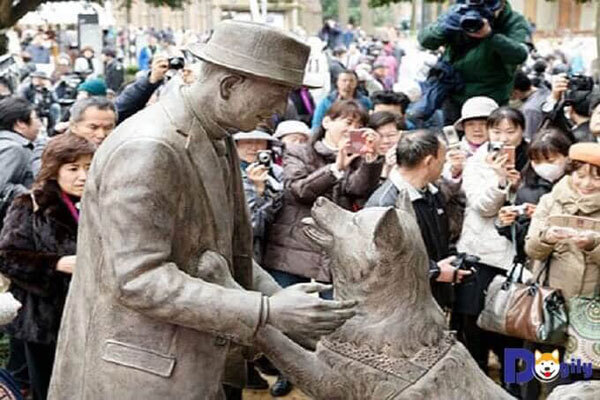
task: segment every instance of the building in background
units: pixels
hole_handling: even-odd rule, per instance
[[[173,10],[167,7],[153,7],[140,0],[134,2],[130,10],[123,8],[115,8],[113,12],[119,27],[131,26],[136,27],[152,27],[159,30],[169,28],[176,30],[181,29],[190,30],[201,33],[211,30],[220,20],[228,19],[251,20],[250,0],[192,0],[180,10]],[[275,26],[290,30],[301,27],[310,32],[316,32],[321,27],[321,5],[319,0],[268,0],[267,5],[267,22]]]

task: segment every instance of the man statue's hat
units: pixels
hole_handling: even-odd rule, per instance
[[[305,68],[310,52],[310,47],[284,31],[264,24],[251,22],[227,20],[219,23],[216,27],[212,36],[208,42],[201,46],[190,46],[190,52],[204,61],[247,74],[267,79],[287,86],[296,87],[302,86]]]

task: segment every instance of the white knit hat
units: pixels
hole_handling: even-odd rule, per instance
[[[296,120],[288,120],[280,123],[278,125],[275,132],[274,137],[280,140],[286,135],[296,133],[303,134],[310,138],[311,133],[309,128],[304,122]]]

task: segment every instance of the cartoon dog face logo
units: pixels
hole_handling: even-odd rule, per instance
[[[535,353],[535,368],[534,366],[535,374],[537,379],[543,382],[550,382],[554,380],[558,377],[560,370],[559,350],[555,350],[551,353],[542,353],[536,350]]]

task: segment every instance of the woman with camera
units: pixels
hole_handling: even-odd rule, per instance
[[[34,399],[46,399],[54,359],[56,342],[63,309],[72,273],[75,267],[75,256],[80,202],[95,146],[90,142],[73,134],[64,134],[51,139],[43,154],[41,169],[33,186],[32,192],[23,194],[16,198],[8,211],[0,237],[0,272],[11,280],[10,292],[23,304],[17,317],[6,329],[10,335],[25,342],[25,356]]]
[[[250,213],[253,230],[254,252],[254,258],[258,263],[262,263],[265,237],[268,226],[273,220],[276,213],[281,207],[283,171],[281,167],[273,162],[273,154],[270,147],[276,140],[266,132],[255,130],[250,132],[239,132],[233,136],[241,167],[246,200]]]
[[[550,287],[560,289],[567,300],[580,295],[593,297],[596,288],[600,281],[600,235],[597,230],[576,230],[554,225],[548,218],[555,215],[576,216],[600,219],[600,143],[579,143],[572,146],[569,151],[569,159],[566,169],[566,176],[556,183],[551,192],[542,197],[532,217],[531,224],[525,242],[525,251],[531,259],[549,263],[549,279],[548,283]],[[600,379],[600,370],[594,370],[592,379]],[[590,348],[598,348],[599,342],[591,344]],[[561,379],[561,384],[570,382]]]
[[[477,278],[479,286],[478,299],[482,307],[483,292],[494,275],[510,269],[515,255],[514,245],[496,231],[495,220],[500,210],[514,195],[521,182],[521,171],[527,163],[527,145],[523,138],[525,123],[523,114],[518,110],[508,107],[501,107],[490,114],[487,121],[487,127],[489,134],[489,142],[481,146],[467,162],[463,174],[463,186],[467,199],[463,229],[457,247],[459,252],[479,257]],[[476,326],[477,314],[473,311],[468,314],[455,310],[452,321],[453,328],[457,330],[462,340],[482,369],[488,371],[488,353],[491,348],[503,362],[504,347],[513,344],[510,338],[484,331]],[[458,287],[457,296],[461,295]]]
[[[501,235],[510,240],[516,240],[516,250],[517,254],[516,261],[522,264],[526,262],[527,257],[524,250],[525,240],[532,216],[541,197],[551,191],[554,185],[564,176],[566,167],[569,149],[572,144],[563,131],[555,128],[548,128],[537,133],[533,142],[529,145],[528,154],[530,161],[523,171],[523,181],[516,193],[514,205],[508,205],[501,208],[496,222],[498,231]]]

